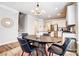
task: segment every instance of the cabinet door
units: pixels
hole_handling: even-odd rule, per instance
[[[74,25],[75,24],[76,16],[76,6],[74,5],[69,5],[71,6],[67,6],[67,16],[66,14],[67,23],[68,27],[70,25]]]

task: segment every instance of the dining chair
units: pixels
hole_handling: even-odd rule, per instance
[[[42,50],[40,46],[39,48],[40,43],[36,41],[27,40],[27,37],[24,37],[29,35],[26,33],[22,33],[22,38],[28,41],[30,45],[34,47],[36,51],[36,55],[39,56],[39,51],[42,52],[43,47]],[[43,56],[43,53],[42,54]]]
[[[28,33],[22,33],[22,38],[24,39],[25,36],[28,36]]]
[[[30,56],[32,51],[33,52],[35,49],[33,46],[31,46],[27,40],[21,38],[17,38],[20,44],[21,48],[23,52],[22,52],[21,56],[23,56],[24,52],[29,53]]]
[[[64,55],[67,50],[69,45],[70,45],[70,41],[73,39],[70,38],[66,38],[66,39],[63,45],[53,44],[48,48],[49,55],[50,57],[51,52],[53,56],[53,53],[58,54],[56,55],[64,56]]]

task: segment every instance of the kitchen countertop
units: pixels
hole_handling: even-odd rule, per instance
[[[77,34],[72,32],[67,31],[63,31],[63,33],[68,33]]]

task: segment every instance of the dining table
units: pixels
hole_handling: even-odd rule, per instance
[[[28,39],[28,40],[40,42],[51,43],[56,43],[60,41],[62,41],[62,37],[57,37],[45,36],[41,35],[43,36],[32,35],[28,35],[28,36],[23,37]]]
[[[43,47],[41,48],[44,48],[42,56],[43,54],[44,56],[45,50],[46,47],[44,46],[49,43],[53,44],[54,43],[58,43],[62,41],[62,37],[56,37],[46,36],[42,35],[42,36],[32,35],[30,35],[23,37],[30,41],[34,42],[38,42],[38,43],[42,44]],[[35,45],[37,45],[36,43]]]

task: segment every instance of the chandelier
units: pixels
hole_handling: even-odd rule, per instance
[[[44,10],[39,7],[39,3],[37,2],[36,6],[37,7],[32,10],[31,11],[33,15],[40,15],[45,14],[45,10]]]

